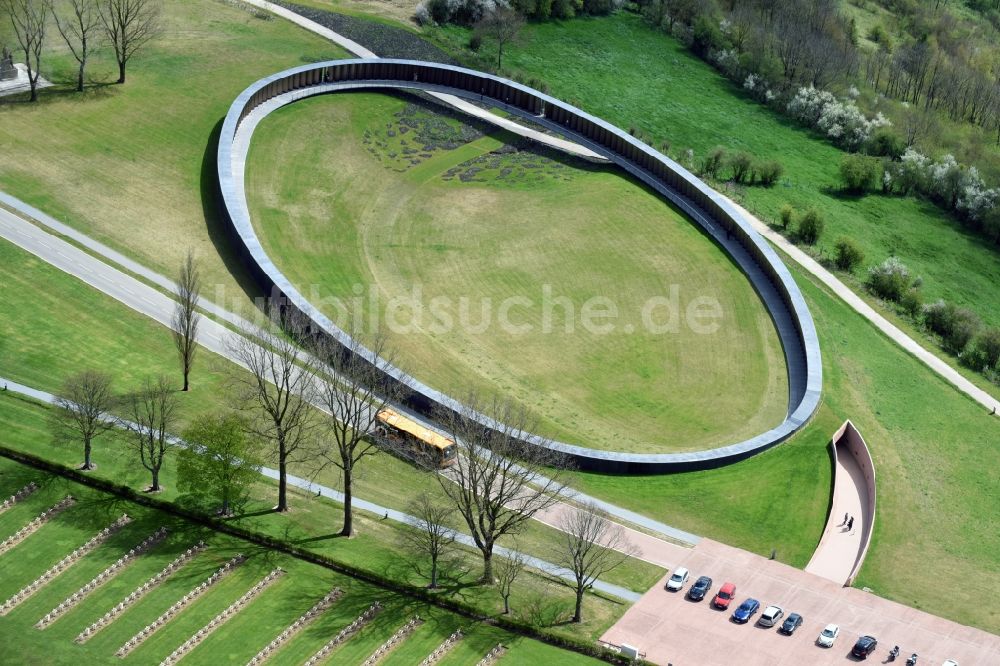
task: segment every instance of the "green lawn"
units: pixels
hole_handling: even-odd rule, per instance
[[[177,356],[168,329],[131,310],[7,242],[0,240],[0,287],[6,295],[5,316],[0,322],[0,375],[46,391],[56,392],[67,376],[86,369],[100,368],[113,374],[118,392],[125,392],[138,385],[145,376],[163,373],[179,381]],[[389,455],[380,455],[359,466],[354,489],[359,497],[396,509],[405,510],[410,497],[394,491],[399,487],[441,493],[435,476]],[[196,364],[190,393],[179,393],[181,425],[197,415],[231,405],[229,380],[239,369],[221,357],[201,349]],[[79,463],[80,452],[74,447],[54,446],[43,414],[27,411],[9,420],[25,448],[67,464]],[[139,488],[148,481],[148,474],[135,462],[123,459],[121,446],[109,441],[95,460],[111,476],[117,472],[121,481]],[[609,576],[613,581],[642,593],[662,575],[662,569],[634,560]],[[555,531],[538,523],[528,527],[531,551],[545,558],[558,538]],[[302,522],[306,531],[325,533],[339,527],[339,514],[326,509],[321,517]],[[339,473],[332,468],[319,475],[316,481],[335,488],[341,484]],[[395,545],[395,531],[390,529],[382,535],[383,547]],[[308,478],[313,470],[298,464],[292,472]],[[164,482],[174,487],[172,463],[168,465]],[[268,499],[275,492],[268,485],[260,490]],[[9,404],[23,406],[24,402],[15,400]]]
[[[285,68],[346,55],[339,47],[284,20],[261,20],[236,4],[211,0],[185,0],[163,3],[163,34],[130,61],[126,85],[113,85],[118,73],[109,47],[96,51],[87,69],[93,84],[82,95],[71,91],[76,68],[55,28],[50,26],[42,74],[62,85],[43,91],[38,104],[0,102],[0,140],[4,158],[0,164],[0,188],[163,273],[173,276],[189,247],[202,259],[205,294],[235,309],[247,303],[244,292],[257,293],[224,233],[213,198],[216,139],[223,118],[234,97],[254,80]],[[12,43],[9,20],[0,22],[0,42]]]
[[[828,503],[830,462],[825,443],[844,419],[851,419],[866,438],[875,460],[878,488],[878,505],[874,541],[856,584],[909,605],[994,632],[1000,631],[1000,612],[975,602],[983,589],[1000,592],[1000,570],[996,566],[1000,543],[1000,476],[993,471],[1000,466],[1000,423],[882,335],[840,301],[793,269],[815,318],[824,356],[824,401],[815,419],[799,434],[773,451],[722,470],[636,479],[579,474],[573,482],[580,489],[701,534],[765,554],[777,547],[779,559],[803,567],[820,535]],[[977,580],[977,587],[924,585],[942,570],[953,580]]]
[[[235,520],[253,530],[297,543],[348,564],[417,586],[426,585],[428,570],[422,559],[405,552],[400,531],[405,527],[361,511],[355,516],[357,536],[349,540],[339,538],[340,505],[296,489],[290,489],[292,510],[282,515],[268,511],[274,503],[275,485],[263,478],[253,487],[245,515]],[[70,465],[78,460],[77,450],[53,444],[48,430],[49,409],[8,394],[0,396],[0,441],[2,445]],[[458,597],[491,614],[502,609],[496,591],[471,584],[479,575],[481,565],[478,553],[463,547],[453,553],[444,569],[444,593]],[[99,466],[96,475],[135,487],[148,483],[148,474],[126,451],[121,441],[106,438],[96,445],[94,457]],[[540,574],[530,574],[516,584],[514,604],[523,603],[526,609],[536,602],[556,608],[558,616],[571,611],[572,593],[560,583]],[[583,625],[551,627],[552,632],[597,637],[627,609],[620,601],[598,595],[590,595]],[[641,593],[647,590],[666,573],[662,568],[632,559],[602,578]],[[558,536],[555,531],[540,524],[529,527],[522,545],[529,552],[545,559],[553,559],[553,546]],[[165,491],[159,496],[189,505],[195,498],[177,492],[175,458],[169,456],[160,476]],[[429,480],[411,469],[389,478],[390,487],[416,487],[411,481]],[[395,459],[383,456],[366,463],[372,471]],[[398,495],[386,504],[405,510],[407,496]],[[360,497],[369,498],[366,489],[373,479],[368,477],[355,489]]]
[[[637,451],[690,450],[741,441],[780,423],[787,408],[787,383],[780,343],[768,315],[747,280],[723,252],[663,200],[612,170],[532,152],[499,154],[508,135],[460,136],[446,149],[440,136],[459,132],[457,120],[442,128],[443,118],[392,95],[354,94],[309,99],[279,110],[257,128],[247,169],[251,211],[266,249],[301,292],[343,326],[384,332],[401,368],[431,386],[455,396],[500,391],[532,409],[547,435],[596,448]],[[722,316],[715,331],[707,334],[684,314],[696,298],[718,303]],[[611,331],[588,326],[581,313],[586,303],[599,298],[617,308],[620,317],[597,322]],[[646,307],[677,292],[680,314],[673,330],[657,332],[644,325],[643,312],[667,328],[667,306]],[[506,327],[500,319],[510,299],[519,299]]]
[[[877,196],[853,197],[840,194],[839,165],[843,152],[789,120],[754,101],[670,37],[647,27],[638,16],[622,13],[612,17],[530,24],[523,30],[521,43],[505,49],[504,69],[547,82],[553,94],[623,128],[635,127],[653,136],[657,147],[666,139],[674,156],[692,147],[698,160],[716,145],[749,152],[763,159],[776,159],[786,167],[782,182],[774,188],[748,187],[740,198],[754,211],[769,219],[777,219],[779,209],[786,201],[801,210],[813,206],[822,212],[828,224],[818,248],[830,256],[835,240],[843,234],[857,239],[867,253],[866,264],[875,264],[893,253],[924,279],[924,291],[929,299],[943,298],[972,308],[993,325],[1000,325],[1000,299],[995,298],[995,286],[1000,280],[1000,255],[963,230],[950,217],[931,204],[907,198]],[[483,66],[492,52],[485,48],[477,61],[466,47],[468,31],[449,27],[428,35],[469,62]]]
[[[42,488],[0,517],[0,534],[7,535],[67,494],[73,494],[78,502],[0,558],[4,573],[0,583],[0,598],[6,599],[125,511],[134,519],[128,526],[0,620],[0,630],[9,642],[17,635],[16,663],[9,651],[0,656],[0,664],[120,664],[113,651],[239,552],[249,559],[144,642],[126,658],[126,663],[157,663],[277,566],[287,573],[184,658],[192,664],[244,663],[332,588],[339,587],[344,595],[312,625],[292,638],[278,654],[275,663],[300,663],[377,599],[384,607],[374,620],[335,653],[334,662],[350,656],[355,663],[363,660],[410,618],[418,614],[425,622],[385,662],[391,664],[415,663],[426,656],[454,630],[461,627],[466,637],[447,663],[473,664],[498,642],[508,645],[520,663],[536,663],[543,658],[557,664],[595,664],[599,662],[513,635],[496,628],[378,588],[305,562],[191,525],[177,519],[0,458],[0,494],[7,496],[34,479]],[[43,631],[33,628],[34,622],[161,525],[168,528],[171,535]],[[81,646],[72,641],[78,633],[201,538],[210,546]]]

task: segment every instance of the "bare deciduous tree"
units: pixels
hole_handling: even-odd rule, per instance
[[[170,432],[175,429],[176,421],[177,400],[173,390],[165,376],[154,379],[147,379],[139,390],[130,395],[127,400],[129,421],[122,421],[122,425],[130,432],[132,445],[138,454],[142,466],[151,473],[151,483],[148,492],[156,492],[160,491],[159,476],[169,445]]]
[[[111,416],[111,410],[115,401],[112,389],[112,381],[109,375],[95,371],[85,371],[69,378],[65,381],[55,401],[57,407],[56,422],[57,434],[64,438],[82,442],[84,449],[84,461],[81,469],[90,471],[94,467],[91,460],[92,444],[95,438],[114,427],[115,423]]]
[[[259,343],[254,339],[261,331],[256,328],[247,328],[229,339],[230,350],[240,364],[248,369],[250,373],[238,373],[235,378],[238,388],[239,407],[255,413],[249,422],[254,435],[273,445],[279,473],[278,502],[275,509],[281,512],[288,510],[287,493],[287,470],[289,463],[302,461],[299,454],[304,453],[315,434],[316,412],[309,401],[316,393],[316,377],[318,366],[315,357],[302,353],[296,342],[307,338],[305,326],[294,315],[283,317],[278,303],[272,302],[268,310],[268,321],[263,328],[268,340]]]
[[[199,268],[192,252],[188,251],[180,270],[176,282],[178,297],[173,318],[173,336],[181,363],[183,378],[183,391],[189,391],[189,378],[197,348],[197,335],[200,319],[197,309],[200,299],[201,284]]]
[[[318,443],[317,472],[330,464],[340,470],[343,478],[344,510],[341,536],[353,536],[353,484],[355,468],[366,457],[379,451],[371,435],[378,421],[378,413],[387,407],[398,392],[385,371],[391,366],[386,357],[385,338],[376,338],[368,349],[372,355],[364,354],[363,346],[354,335],[345,347],[326,340],[314,344],[312,350],[324,365],[332,380],[318,384],[321,401],[329,414],[326,420],[328,436]]]
[[[411,517],[410,521],[412,530],[404,530],[402,534],[405,544],[419,554],[427,557],[431,560],[430,589],[437,589],[439,561],[455,541],[455,532],[450,525],[453,509],[451,505],[433,497],[428,492],[422,492],[408,504],[407,511]]]
[[[495,544],[502,536],[515,534],[537,513],[557,503],[564,491],[561,472],[566,466],[566,457],[543,446],[527,445],[522,441],[531,433],[531,424],[525,409],[495,398],[486,410],[480,408],[480,401],[473,394],[458,413],[446,412],[440,415],[441,422],[447,425],[458,447],[458,462],[438,476],[439,482],[465,522],[476,545],[482,554],[484,567],[482,581],[487,584],[493,584],[492,556]],[[474,412],[485,413],[495,421],[494,428],[485,428],[472,419]]]
[[[2,7],[7,11],[16,40],[24,55],[26,64],[30,90],[30,101],[37,101],[37,84],[40,74],[40,67],[41,55],[46,37],[47,15],[51,8],[51,0],[2,0]]]
[[[514,583],[523,571],[526,565],[526,557],[517,547],[516,542],[507,557],[501,557],[495,565],[497,588],[504,605],[504,614],[510,614],[510,599]]]
[[[119,68],[119,77],[116,83],[123,84],[126,79],[126,66],[130,59],[151,40],[161,33],[161,0],[99,0],[98,11],[108,42],[112,45]]]
[[[524,18],[515,10],[506,6],[499,6],[487,12],[475,27],[476,32],[482,37],[490,38],[497,43],[497,70],[500,71],[502,64],[502,58],[504,46],[514,42],[524,24]]]
[[[78,63],[77,91],[83,92],[86,63],[93,48],[94,34],[100,25],[100,18],[97,9],[97,0],[68,0],[68,16],[61,18],[59,12],[53,11],[56,26],[60,34]]]
[[[576,596],[573,622],[581,622],[584,595],[602,575],[622,564],[626,559],[637,554],[638,549],[628,541],[622,527],[610,521],[596,505],[587,503],[581,508],[571,509],[560,518],[559,528],[564,532],[556,561],[573,572],[575,583],[574,587]]]

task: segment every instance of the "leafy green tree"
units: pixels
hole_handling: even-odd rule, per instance
[[[836,241],[835,248],[835,265],[841,270],[848,272],[852,271],[864,261],[864,253],[858,243],[852,239],[847,237],[841,237]]]
[[[726,149],[721,146],[717,146],[709,151],[703,160],[702,165],[702,170],[705,175],[711,178],[717,178],[718,174],[726,160]]]
[[[900,304],[903,310],[911,317],[915,319],[920,315],[923,309],[923,295],[919,288],[915,287],[911,287],[904,293],[900,299]]]
[[[890,301],[899,302],[913,283],[909,270],[897,257],[889,257],[880,264],[869,267],[867,285],[870,291],[879,297]]]
[[[798,234],[799,238],[806,244],[813,245],[819,240],[824,230],[825,224],[820,214],[814,209],[809,209],[803,216],[799,223]]]
[[[754,163],[753,169],[762,186],[771,187],[780,179],[783,172],[783,165],[779,162],[775,160],[767,160]]]
[[[739,152],[731,157],[729,163],[732,173],[733,180],[738,183],[744,183],[750,175],[753,158],[748,152]]]
[[[1000,369],[1000,329],[996,328],[989,328],[982,332],[976,339],[973,346],[973,358],[979,370]]]
[[[791,205],[786,203],[781,208],[779,212],[780,218],[780,223],[783,230],[788,230],[794,220],[795,214],[795,210]]]
[[[221,505],[220,513],[224,516],[231,515],[234,507],[241,507],[246,499],[250,485],[258,478],[262,464],[262,447],[260,442],[249,434],[250,427],[237,413],[206,414],[198,419],[184,432],[184,438],[190,446],[180,451],[178,464],[179,489],[193,494],[210,496]]]
[[[863,193],[877,186],[881,181],[881,163],[878,159],[858,154],[848,154],[843,157],[840,166],[840,174],[846,190],[855,193]]]

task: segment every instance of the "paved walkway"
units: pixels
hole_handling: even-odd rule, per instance
[[[608,163],[606,158],[577,143],[526,127],[514,121],[497,115],[456,96],[442,93],[428,92],[427,94],[455,109],[518,135],[549,146],[572,155],[594,162]],[[335,43],[359,58],[378,58],[378,55],[354,41],[290,10],[265,0],[244,0],[246,3],[271,12]]]
[[[411,525],[419,522],[416,518],[408,514],[373,503],[354,496],[353,504],[357,509],[369,512],[377,516],[383,516],[392,521]],[[288,480],[289,485],[333,500],[340,503],[344,502],[344,495],[339,491],[290,474]],[[539,558],[525,554],[525,560],[528,566],[569,582],[574,580],[573,573],[568,569]],[[46,403],[53,404],[55,399],[52,394],[0,377],[0,384],[7,390]],[[604,581],[596,581],[593,588],[628,602],[637,602],[641,595],[632,591]],[[475,549],[475,544],[471,536],[457,531],[455,535],[457,542]],[[262,475],[276,481],[279,475],[277,470],[265,467],[260,470]],[[497,545],[495,552],[498,556],[509,557],[514,551]],[[182,446],[187,446],[183,441],[173,436],[172,443]]]
[[[869,523],[875,519],[868,514],[868,492],[863,473],[857,461],[845,445],[837,443],[837,465],[832,504],[829,521],[818,545],[805,571],[822,577],[842,585],[846,583],[861,552],[864,531]],[[845,513],[854,518],[851,530],[843,521]]]
[[[790,638],[754,625],[739,626],[729,621],[730,613],[711,609],[708,599],[698,603],[688,601],[682,593],[671,593],[664,590],[665,579],[645,594],[601,639],[607,643],[635,645],[653,663],[692,666],[724,666],[737,663],[758,666],[791,666],[851,663],[849,651],[857,637],[868,632],[880,640],[878,649],[869,662],[882,664],[891,645],[899,644],[905,656],[917,651],[921,663],[935,666],[950,658],[965,666],[1000,665],[1000,638],[981,630],[967,627],[854,588],[847,588],[816,575],[705,538],[675,564],[689,567],[693,579],[702,574],[713,577],[713,594],[724,581],[736,583],[736,604],[749,596],[758,599],[762,605],[775,604],[804,616],[804,625]],[[826,623],[840,624],[841,634],[833,648],[824,650],[813,643]]]
[[[1000,412],[1000,401],[967,379],[943,360],[922,346],[880,314],[846,285],[809,255],[762,221],[734,202],[730,200],[731,204],[748,219],[757,231],[775,246],[784,252],[809,273],[818,279],[853,309],[864,317],[889,338],[926,365],[933,371],[988,410]]]

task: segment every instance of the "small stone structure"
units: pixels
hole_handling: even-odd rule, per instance
[[[18,71],[13,62],[13,58],[10,49],[4,45],[2,52],[2,57],[0,57],[0,81],[16,80],[18,77]]]

